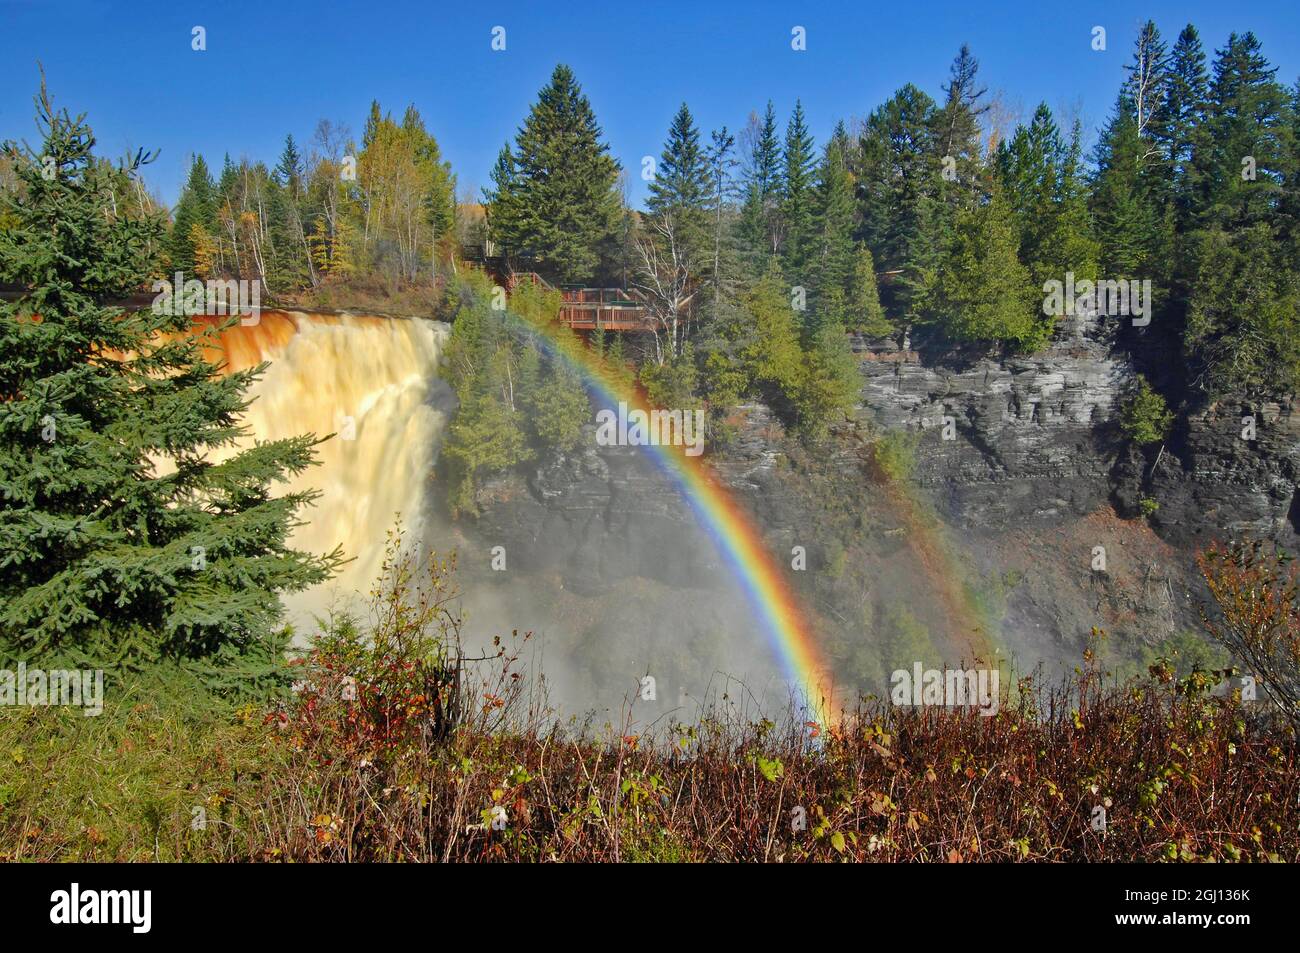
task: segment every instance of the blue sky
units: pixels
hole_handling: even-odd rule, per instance
[[[320,118],[345,122],[359,135],[372,97],[398,115],[409,101],[417,105],[464,186],[482,187],[497,151],[515,130],[557,61],[571,64],[595,108],[613,152],[631,173],[634,201],[645,197],[639,173],[641,155],[658,154],[672,114],[684,99],[705,131],[724,123],[736,131],[771,98],[783,122],[799,97],[821,142],[839,118],[863,117],[904,82],[913,82],[937,98],[958,45],[968,41],[981,64],[982,82],[1027,116],[1040,99],[1057,109],[1075,110],[1091,132],[1103,121],[1114,99],[1139,21],[1153,17],[1170,45],[1185,22],[1195,22],[1210,53],[1233,31],[1254,30],[1288,86],[1300,75],[1300,4],[1289,2],[1025,2],[798,3],[622,2],[439,3],[435,2],[141,2],[0,0],[0,57],[7,79],[0,91],[0,138],[33,136],[31,98],[42,62],[57,102],[88,113],[103,152],[116,155],[138,145],[162,150],[145,177],[167,202],[174,202],[193,150],[218,167],[224,153],[274,162],[287,132],[306,143]],[[1107,51],[1091,50],[1091,30],[1096,24],[1107,28]],[[791,51],[791,28],[806,27],[807,51]],[[206,27],[207,51],[191,50],[191,28]],[[506,27],[506,51],[491,51],[491,30]]]

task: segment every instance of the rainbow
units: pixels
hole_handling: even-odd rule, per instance
[[[830,668],[822,656],[799,601],[787,580],[785,569],[768,550],[754,523],[701,457],[688,457],[681,446],[652,444],[642,447],[679,491],[740,585],[781,671],[798,700],[805,705],[809,723],[829,725],[832,719]],[[592,394],[608,405],[626,404],[633,409],[652,409],[639,385],[611,373],[598,355],[578,340],[565,341],[558,325],[531,321],[516,315],[510,315],[535,334],[541,346],[579,374]]]

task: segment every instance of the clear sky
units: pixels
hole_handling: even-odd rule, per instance
[[[783,123],[799,97],[820,143],[840,118],[862,117],[909,80],[938,98],[952,57],[964,40],[980,60],[982,82],[1027,115],[1041,99],[1057,110],[1074,110],[1093,134],[1113,103],[1139,22],[1153,17],[1170,46],[1185,22],[1195,23],[1211,56],[1232,31],[1255,30],[1281,81],[1290,86],[1300,75],[1300,2],[1184,0],[988,3],[980,0],[804,3],[613,0],[494,2],[336,2],[93,0],[0,0],[0,57],[6,76],[0,95],[0,138],[33,136],[31,98],[42,62],[57,103],[88,113],[103,152],[117,156],[129,147],[160,148],[162,156],[145,174],[150,187],[174,203],[193,150],[219,169],[223,153],[274,162],[287,132],[305,145],[321,117],[344,122],[359,136],[372,97],[397,115],[414,101],[464,187],[484,186],[497,151],[514,132],[557,61],[571,65],[592,102],[614,154],[631,173],[634,201],[644,198],[639,159],[659,152],[672,113],[686,100],[704,132],[725,123],[735,131],[771,98]],[[206,27],[207,51],[191,50],[191,29]],[[807,51],[791,50],[791,29],[806,28]],[[1107,28],[1107,51],[1092,50],[1092,28]],[[494,26],[506,29],[506,51],[490,49]]]

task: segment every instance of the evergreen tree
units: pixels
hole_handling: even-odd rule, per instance
[[[500,219],[494,212],[496,202],[502,200],[502,183],[494,178],[495,195],[488,213],[492,238],[511,252],[532,254],[551,275],[566,283],[591,279],[601,260],[602,252],[612,242],[619,218],[619,198],[615,190],[619,165],[609,154],[590,104],[567,65],[556,66],[548,85],[543,88],[518,134],[512,155],[513,175],[508,178],[512,190],[505,199],[509,213]]]
[[[1121,94],[1112,118],[1102,134],[1097,147],[1092,203],[1097,232],[1101,237],[1101,267],[1107,278],[1149,278],[1156,273],[1162,257],[1162,213],[1153,182],[1151,143],[1140,134],[1136,115],[1129,100]]]
[[[297,201],[302,194],[302,183],[304,170],[302,158],[291,133],[286,137],[284,147],[274,171],[280,184],[287,189],[292,200]]]
[[[815,259],[815,197],[814,180],[816,165],[813,136],[808,128],[801,103],[797,101],[787,128],[782,158],[781,211],[783,238],[781,249],[785,274],[796,285],[811,285],[813,281],[812,267]]]
[[[805,361],[789,297],[788,286],[778,267],[772,265],[746,296],[745,303],[753,333],[746,342],[741,356],[748,377],[779,412],[794,415],[793,403],[804,381]]]
[[[377,100],[372,100],[367,117],[362,139],[362,150],[369,148],[374,141],[380,124],[384,118],[382,114],[380,105]]]
[[[935,115],[935,140],[943,165],[938,186],[940,199],[938,247],[943,247],[950,241],[957,211],[971,207],[983,200],[984,190],[981,152],[980,118],[988,111],[990,105],[981,102],[987,91],[978,81],[978,64],[967,44],[963,44],[951,65],[949,82],[943,86],[945,101],[943,106]]]
[[[581,438],[583,428],[590,416],[590,406],[586,392],[576,374],[556,361],[552,361],[534,390],[529,393],[528,402],[533,429],[542,446],[567,451],[577,446]]]
[[[1208,96],[1208,79],[1206,69],[1206,57],[1196,28],[1189,23],[1180,33],[1169,58],[1165,98],[1156,137],[1162,148],[1162,158],[1165,164],[1169,190],[1175,207],[1175,223],[1180,230],[1189,226],[1192,207],[1192,192],[1189,168],[1197,135],[1204,118]]]
[[[741,220],[741,231],[750,256],[757,262],[765,262],[780,249],[780,219],[779,215],[781,160],[774,106],[769,100],[761,123],[751,116],[743,175],[744,197]],[[762,264],[759,268],[760,273],[766,266]]]
[[[934,147],[935,103],[922,91],[909,83],[870,115],[862,135],[858,182],[863,235],[880,271],[891,276],[883,297],[886,311],[902,325],[913,321],[924,312],[940,246],[937,228],[937,183],[941,181],[940,157]]]
[[[1192,158],[1192,174],[1201,225],[1245,228],[1267,218],[1276,202],[1284,159],[1285,117],[1288,99],[1285,90],[1274,80],[1276,69],[1269,67],[1254,33],[1232,34],[1226,47],[1216,53],[1204,134]]]
[[[198,225],[204,232],[215,233],[217,229],[217,206],[215,188],[207,165],[201,155],[195,155],[174,214],[169,247],[172,268],[190,274],[194,272],[195,260],[192,234],[193,226]]]
[[[824,297],[837,291],[842,298],[849,293],[855,265],[855,251],[853,237],[857,227],[853,177],[848,168],[847,154],[848,136],[842,123],[837,126],[826,147],[818,172],[815,221],[817,229],[814,261],[816,305],[820,309]]]
[[[1285,251],[1277,245],[1269,225],[1261,223],[1231,233],[1217,228],[1204,233],[1195,257],[1200,266],[1193,283],[1184,346],[1197,385],[1214,400],[1234,394],[1251,399],[1275,399],[1295,393],[1300,384],[1300,276],[1287,264]]]
[[[649,187],[647,207],[652,215],[668,215],[673,219],[679,242],[685,249],[694,270],[705,260],[708,241],[706,211],[710,190],[709,171],[705,153],[700,144],[699,134],[687,105],[683,103],[675,115],[654,178]]]
[[[846,327],[870,338],[883,338],[894,330],[894,326],[887,318],[881,305],[874,262],[870,250],[864,246],[859,246],[855,252],[853,272],[846,304]]]
[[[711,255],[709,269],[709,280],[712,287],[712,304],[715,318],[725,291],[730,291],[729,278],[735,274],[735,251],[731,230],[727,228],[729,208],[737,192],[732,170],[739,164],[734,157],[735,137],[724,127],[711,133],[711,142],[706,154],[706,163],[710,189],[708,203],[711,237]]]
[[[0,260],[26,292],[14,302],[0,304],[0,551],[0,656],[105,665],[169,657],[214,659],[224,666],[272,662],[281,650],[279,593],[303,589],[328,577],[339,562],[338,551],[322,558],[293,550],[286,541],[299,511],[315,493],[272,494],[272,485],[311,466],[316,439],[311,435],[263,443],[213,464],[208,455],[243,434],[238,419],[248,404],[247,390],[266,365],[226,375],[204,358],[204,342],[192,333],[189,318],[153,309],[125,314],[113,302],[138,289],[156,272],[163,223],[155,218],[122,218],[113,212],[111,193],[148,158],[139,153],[119,171],[93,159],[94,137],[83,119],[53,108],[43,86],[36,103],[43,144],[30,152],[7,143],[22,189],[0,192],[0,209],[16,225],[0,233]],[[200,187],[207,179],[201,166],[190,178]]]
[[[988,203],[958,214],[955,237],[938,270],[934,307],[938,323],[952,340],[1005,343],[1027,352],[1040,347],[1050,332],[1050,325],[1034,314],[1037,291],[1026,268],[1018,261],[1015,217],[996,182]]]
[[[800,384],[797,399],[798,420],[800,429],[806,434],[815,438],[824,434],[828,425],[844,418],[857,402],[861,388],[861,379],[856,361],[842,328],[827,325],[816,332],[806,355],[806,371]]]
[[[1088,192],[1081,171],[1081,128],[1076,121],[1068,144],[1063,138],[1048,106],[1040,103],[1029,126],[1019,126],[1013,136],[999,145],[996,164],[1004,196],[1015,212],[1020,241],[1018,258],[1029,268],[1032,282],[1038,286],[1049,280],[1063,280],[1067,271],[1079,278],[1096,279],[1099,250],[1093,235],[1087,201]]]

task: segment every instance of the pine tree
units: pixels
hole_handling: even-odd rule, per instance
[[[853,272],[846,304],[846,327],[850,330],[859,332],[869,338],[882,338],[894,331],[894,326],[887,318],[881,305],[874,262],[870,250],[864,246],[859,246],[855,252]]]
[[[883,289],[886,311],[900,324],[910,323],[923,314],[941,244],[936,222],[941,163],[934,146],[935,104],[925,93],[909,83],[870,115],[862,135],[858,182],[863,236],[880,270],[894,279]]]
[[[604,251],[612,243],[619,216],[619,198],[615,189],[620,166],[610,155],[591,106],[568,66],[560,65],[540,93],[516,139],[510,189],[503,197],[511,213],[500,219],[489,210],[491,237],[511,252],[534,255],[543,269],[562,282],[584,281],[594,276]],[[502,182],[495,181],[494,203],[503,199]]]
[[[266,365],[226,375],[203,357],[204,342],[191,333],[189,318],[156,308],[128,314],[110,303],[138,289],[156,272],[161,220],[116,217],[109,196],[116,183],[134,175],[148,157],[139,153],[119,171],[93,159],[94,135],[83,119],[53,108],[43,85],[35,103],[44,141],[36,152],[5,144],[23,188],[0,193],[0,206],[16,225],[0,233],[0,259],[26,291],[17,301],[0,304],[0,579],[0,657],[133,664],[162,657],[215,659],[223,665],[273,659],[281,648],[279,592],[299,590],[328,578],[339,562],[338,551],[322,558],[293,550],[286,541],[299,511],[317,495],[308,491],[273,496],[272,485],[311,466],[316,438],[307,436],[264,443],[214,464],[206,457],[243,433],[238,420],[248,404],[247,390]]]
[[[848,294],[855,266],[855,251],[853,237],[857,227],[853,177],[848,168],[847,154],[848,136],[842,122],[837,127],[826,147],[818,172],[815,221],[817,232],[814,253],[815,290],[818,308],[822,297],[836,291],[843,297]]]
[[[797,101],[787,128],[782,159],[782,176],[780,194],[783,237],[781,251],[785,275],[796,285],[811,285],[813,281],[812,267],[815,257],[815,197],[814,180],[816,165],[813,136],[808,128],[801,102]]]
[[[172,268],[188,274],[193,272],[195,264],[194,249],[191,243],[192,227],[197,224],[207,233],[215,233],[217,229],[217,206],[215,188],[207,165],[201,155],[194,155],[187,180],[183,189],[174,215],[169,246]]]
[[[1051,328],[1035,314],[1036,291],[1028,271],[1017,258],[1018,239],[1013,212],[995,183],[988,203],[958,215],[955,237],[938,270],[934,309],[940,326],[952,340],[1005,343],[1029,352],[1042,344]]]
[[[746,132],[748,152],[745,157],[743,175],[744,200],[742,208],[741,231],[750,256],[760,274],[766,267],[766,261],[778,252],[780,244],[780,218],[779,214],[781,161],[774,106],[769,100],[761,123],[753,116]]]
[[[1243,35],[1231,34],[1227,46],[1216,53],[1204,135],[1192,159],[1192,174],[1200,223],[1204,226],[1222,226],[1230,229],[1248,227],[1267,218],[1277,198],[1284,159],[1286,92],[1274,79],[1276,69],[1269,67],[1256,37],[1250,32]]]
[[[1163,147],[1162,157],[1167,169],[1168,186],[1175,208],[1175,222],[1180,231],[1189,226],[1192,206],[1192,192],[1189,169],[1197,134],[1204,119],[1208,96],[1208,82],[1205,53],[1196,28],[1189,23],[1180,33],[1170,55],[1161,121],[1156,131],[1157,140]]]

